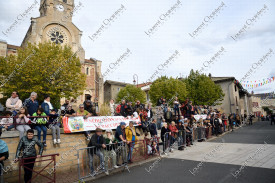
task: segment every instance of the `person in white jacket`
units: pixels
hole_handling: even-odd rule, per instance
[[[16,115],[19,111],[22,106],[22,102],[19,98],[18,93],[19,92],[13,91],[11,97],[7,99],[6,104],[6,111],[9,111],[13,112],[14,115]]]

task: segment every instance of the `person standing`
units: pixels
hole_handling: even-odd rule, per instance
[[[104,137],[106,142],[106,149],[104,151],[104,156],[105,166],[106,168],[104,169],[108,169],[108,161],[111,157],[112,161],[112,164],[113,168],[120,168],[117,166],[117,162],[116,155],[117,149],[116,149],[118,141],[114,136],[111,129],[107,129]]]
[[[271,126],[274,122],[275,125],[275,113],[272,113],[270,117],[271,117]]]
[[[151,137],[153,138],[157,138],[157,128],[156,121],[154,118],[149,126],[149,129]]]
[[[179,104],[180,105],[178,98],[179,97],[176,97],[174,103],[173,101],[174,107],[174,112],[176,117],[178,114],[178,118],[180,116],[179,111],[179,106],[180,108]]]
[[[156,113],[157,117],[157,126],[159,130],[160,130],[162,126],[161,127],[161,123],[163,118],[163,111],[161,107],[159,106],[157,110],[157,115]]]
[[[15,161],[18,161],[18,158],[29,158],[24,160],[24,179],[25,183],[29,183],[32,178],[32,172],[35,162],[36,158],[38,158],[42,155],[43,151],[43,144],[34,137],[34,132],[31,128],[27,131],[27,135],[21,138],[18,145],[15,158]],[[39,152],[37,156],[35,145],[38,145],[39,149]]]
[[[254,117],[251,113],[249,116],[249,125],[252,125],[253,117]]]
[[[102,134],[102,129],[98,128],[96,128],[96,133],[92,136],[88,145],[89,149],[88,148],[89,158],[90,161],[89,161],[91,173],[93,175],[97,172],[94,172],[93,163],[93,156],[96,155],[99,157],[100,161],[100,169],[102,169],[105,173],[105,174],[109,175],[108,169],[107,171],[105,168],[105,164],[104,162],[103,149],[107,148],[106,147],[106,143],[105,139]]]
[[[129,151],[128,154],[128,158],[127,156],[128,163],[132,163],[132,155],[135,144],[135,141],[137,141],[137,138],[135,128],[132,120],[131,122],[130,120],[129,125],[129,126],[125,128],[125,131],[126,139]]]
[[[111,117],[112,116],[116,115],[115,114],[115,104],[113,99],[111,99],[109,104],[110,108]]]
[[[146,112],[147,110],[147,113],[148,121],[153,118],[153,113],[152,108],[150,103],[149,102]]]
[[[163,126],[161,129],[161,139],[163,143],[163,153],[166,154],[166,149],[167,149],[169,145],[169,141],[171,133],[166,122],[165,123],[164,121]]]
[[[169,106],[168,108],[164,115],[165,120],[168,124],[171,123],[172,119],[173,116],[171,111]]]
[[[228,117],[229,124],[228,128],[228,132],[230,129],[231,127],[232,133],[234,131],[233,124],[233,116],[231,113]]]
[[[119,147],[118,147],[121,153],[117,155],[122,155],[122,158],[123,164],[127,162],[126,155],[126,149],[125,145],[126,141],[126,136],[125,131],[126,123],[124,122],[120,122],[120,124],[116,129],[115,138],[118,139],[119,145]],[[117,161],[119,158],[120,157],[117,157]],[[117,165],[120,166],[120,164]]]
[[[213,121],[215,133],[216,136],[218,136],[220,129],[220,124],[219,119],[217,115],[215,115],[215,117]]]
[[[22,106],[22,102],[19,98],[18,92],[17,91],[13,91],[11,97],[7,99],[6,104],[6,111],[10,111],[13,112],[14,117],[16,114],[17,116],[17,114]]]
[[[25,100],[25,102],[24,103],[27,108],[29,115],[31,116],[38,110],[39,106],[39,104],[37,100],[36,101],[37,97],[37,93],[36,92],[32,92],[29,98]]]

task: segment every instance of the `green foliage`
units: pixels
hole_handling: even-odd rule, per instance
[[[188,93],[186,88],[186,84],[182,81],[177,79],[171,78],[173,77],[168,78],[165,76],[163,76],[154,81],[150,87],[149,96],[150,94],[150,99],[154,105],[155,104],[156,104],[159,98],[164,97],[169,104],[172,104],[176,96],[177,96],[180,101],[184,101],[186,98]]]
[[[103,116],[111,116],[110,106],[109,103],[104,103],[102,104],[101,104],[99,108],[100,110],[100,115]]]
[[[81,65],[79,59],[68,46],[62,47],[53,43],[40,43],[37,45],[28,44],[26,48],[18,50],[18,56],[9,56],[5,58],[1,57],[0,60],[0,71],[1,75],[0,82],[1,87],[0,90],[3,94],[5,98],[9,97],[12,91],[18,91],[21,99],[25,99],[29,97],[30,93],[34,91],[38,93],[39,101],[42,102],[44,95],[48,94],[51,98],[51,101],[55,107],[59,107],[61,97],[65,97],[67,98],[72,97],[76,98],[77,96],[81,95],[86,86],[86,75],[81,72]]]
[[[121,89],[118,94],[116,99],[116,103],[120,103],[124,98],[124,100],[132,102],[134,105],[137,100],[144,104],[146,101],[146,94],[145,92],[140,89],[142,88],[137,88],[136,86],[132,85],[126,85],[126,87]]]
[[[184,80],[186,84],[189,94],[188,96],[191,101],[196,105],[219,105],[222,100],[223,100],[224,94],[221,87],[213,82],[210,77],[206,76],[205,74],[201,74],[197,71],[195,71],[191,70],[189,76]]]
[[[267,107],[262,107],[263,110],[268,114],[272,114],[273,111],[269,108]]]

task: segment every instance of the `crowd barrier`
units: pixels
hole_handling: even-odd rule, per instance
[[[0,183],[4,183],[4,178],[3,173],[4,171],[3,170],[3,166],[0,162],[0,166],[1,170],[0,169],[1,172],[0,177],[1,175],[0,179]]]
[[[177,132],[166,132],[164,135],[163,148],[163,152],[167,152],[167,150],[171,151],[171,149],[177,149],[177,148],[182,150],[183,149],[190,143],[192,143],[196,141],[199,141],[206,140],[206,129],[208,129],[209,128],[200,127],[196,127],[198,128],[193,128],[192,133],[185,132],[187,131],[185,130],[180,130]]]
[[[127,167],[127,147],[125,142],[118,142],[120,143],[107,144],[105,149],[103,151],[103,148],[99,149],[95,146],[78,149],[76,154],[78,163],[78,177],[80,181],[84,181],[82,180],[89,177],[94,177],[95,175],[100,174],[106,171],[110,171],[114,169],[114,167],[118,164],[122,166],[123,167]]]
[[[36,174],[32,176],[32,179],[28,182],[32,182],[38,175],[42,176],[38,178],[42,179],[40,178],[43,177],[47,179],[48,181],[46,182],[50,182],[55,183],[56,181],[56,171],[53,171],[50,175],[45,169],[50,166],[53,162],[53,167],[57,166],[56,165],[56,156],[59,156],[58,152],[57,154],[44,155],[39,158],[37,158],[33,161],[29,162],[28,160],[30,160],[35,159],[31,157],[29,158],[23,158],[19,159],[19,183],[21,183],[21,168],[27,169],[31,171]],[[33,168],[33,170],[32,170],[27,166],[26,165],[33,163],[45,162],[47,161],[51,161],[46,165],[42,168],[42,169],[38,171]],[[46,175],[42,174],[43,171],[46,172]],[[42,159],[44,158],[49,158],[47,159]]]

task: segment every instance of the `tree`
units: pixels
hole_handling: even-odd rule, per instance
[[[268,114],[266,115],[271,115],[273,111],[268,107],[264,106],[266,107],[262,107],[262,109]]]
[[[41,102],[46,94],[50,96],[55,107],[59,107],[61,97],[65,97],[67,98],[72,97],[76,98],[77,96],[81,95],[86,86],[86,75],[81,72],[81,65],[78,57],[72,51],[70,47],[57,45],[53,43],[39,43],[38,45],[28,44],[28,46],[23,49],[18,49],[18,56],[7,56],[6,58],[0,57],[0,71],[1,75],[0,82],[0,92],[2,92],[5,97],[9,97],[12,91],[18,91],[21,99],[25,99],[29,97],[30,93],[34,91],[38,93],[39,101]]]
[[[185,83],[180,80],[172,78],[172,77],[169,78],[165,76],[162,76],[154,81],[150,87],[149,96],[150,94],[150,99],[154,105],[156,104],[158,100],[162,97],[166,99],[166,101],[168,104],[172,104],[176,96],[180,101],[184,101],[185,100],[188,93],[186,87]]]
[[[206,76],[205,74],[201,74],[197,71],[195,71],[191,70],[189,76],[184,80],[186,84],[189,94],[188,96],[191,101],[196,105],[219,105],[222,100],[223,100],[224,94],[221,87],[213,82],[210,77]]]
[[[146,94],[145,92],[140,89],[142,88],[137,88],[136,86],[132,85],[126,85],[126,87],[121,89],[118,94],[116,100],[118,103],[122,101],[123,100],[129,101],[133,103],[133,104],[138,100],[142,103],[144,104],[146,101]]]

